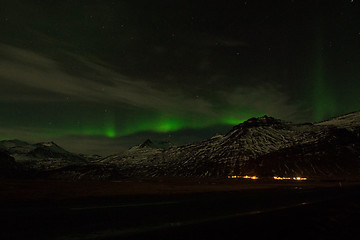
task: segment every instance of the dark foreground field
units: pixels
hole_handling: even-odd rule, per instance
[[[0,181],[0,239],[239,239],[247,237],[258,239],[343,239],[348,238],[355,239],[360,236],[358,224],[360,220],[360,185],[356,182],[270,182],[235,180],[158,179],[143,181],[103,182],[60,182],[38,181]]]

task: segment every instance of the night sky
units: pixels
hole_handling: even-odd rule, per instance
[[[265,114],[293,122],[316,121],[360,109],[360,1],[346,0],[240,1],[199,1],[156,1],[142,0],[122,1],[88,0],[36,1],[0,0],[0,139],[12,139],[16,138],[32,142],[53,141],[74,152],[106,154],[118,152],[149,138],[157,140],[169,140],[177,144],[188,143],[228,131],[232,126],[250,118]]]

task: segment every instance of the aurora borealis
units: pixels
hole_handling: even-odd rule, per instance
[[[181,144],[200,140],[228,130],[233,126],[250,118],[265,114],[293,122],[320,121],[332,116],[359,110],[360,94],[360,6],[358,1],[302,1],[298,0],[270,1],[140,1],[47,1],[1,0],[0,16],[0,139],[16,138],[28,141],[55,141],[71,151],[106,154],[123,150],[148,138],[166,139]]]

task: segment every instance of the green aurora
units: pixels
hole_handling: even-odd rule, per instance
[[[264,116],[264,112],[251,110],[243,106],[237,109],[236,106],[228,106],[224,103],[215,110],[213,114],[207,114],[183,112],[171,112],[151,111],[147,110],[141,111],[136,110],[126,111],[122,111],[115,107],[105,109],[99,104],[95,104],[91,107],[87,107],[83,105],[61,105],[57,108],[52,108],[51,104],[43,104],[40,110],[49,114],[41,118],[37,115],[31,115],[32,108],[27,105],[16,104],[16,108],[3,107],[4,114],[14,121],[4,122],[4,126],[8,129],[15,129],[14,124],[18,126],[17,130],[25,133],[20,135],[15,132],[3,132],[0,137],[1,139],[17,138],[36,139],[40,138],[45,139],[50,139],[69,136],[98,136],[112,138],[128,136],[142,132],[165,133],[169,133],[184,130],[191,130],[216,129],[221,126],[222,129],[230,128],[235,125],[242,123],[250,118]],[[18,112],[28,117],[19,118]]]
[[[226,125],[231,126],[239,124],[254,116],[259,116],[264,114],[253,114],[248,113],[244,114],[241,114],[241,118],[234,115],[223,118],[216,119],[216,118],[209,119],[209,118],[200,118],[193,119],[163,115],[153,118],[148,119],[145,121],[132,121],[132,123],[122,123],[121,120],[116,121],[115,117],[106,116],[103,123],[99,124],[94,123],[90,124],[88,123],[78,128],[63,132],[64,135],[85,135],[105,136],[111,138],[125,136],[145,131],[161,133],[166,133],[186,129],[199,129],[209,127],[216,125]]]
[[[330,81],[327,81],[326,69],[325,60],[325,56],[326,52],[324,50],[324,46],[322,42],[321,30],[321,23],[317,28],[317,35],[315,47],[315,54],[314,69],[312,101],[313,111],[313,117],[315,121],[321,121],[328,117],[332,116],[337,113],[335,98],[331,91],[331,85]]]
[[[299,122],[312,122],[359,110],[360,96],[360,29],[359,9],[354,1],[335,1],[327,5],[320,1],[291,1],[276,3],[269,1],[248,1],[246,5],[238,1],[203,4],[193,0],[190,5],[184,1],[170,1],[166,4],[149,1],[85,1],[67,1],[62,4],[56,4],[52,1],[17,1],[5,0],[0,9],[0,139],[19,139],[29,141],[61,141],[71,148],[76,145],[78,152],[95,152],[95,147],[110,143],[127,147],[142,140],[145,136],[150,138],[171,136],[172,140],[184,143],[207,138],[213,134],[224,133],[233,126],[252,118],[267,115],[287,121]]]

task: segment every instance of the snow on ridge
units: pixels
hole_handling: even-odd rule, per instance
[[[360,127],[360,112],[355,112],[347,114],[338,117],[332,118],[331,119],[316,123],[314,125],[320,126],[331,125],[342,128],[347,128],[351,129]]]
[[[40,144],[47,147],[50,147],[54,145],[54,143],[52,142],[44,142]]]

